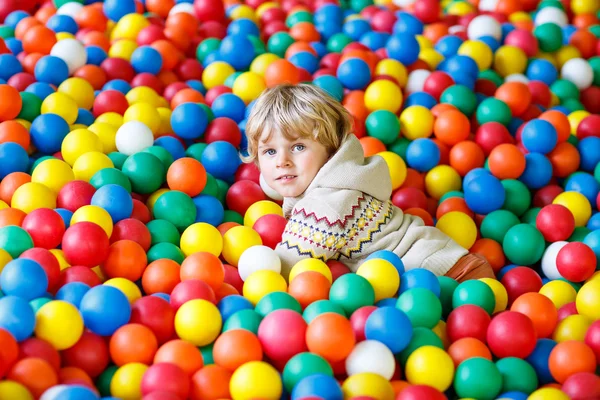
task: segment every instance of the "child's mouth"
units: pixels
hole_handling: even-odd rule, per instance
[[[288,182],[296,178],[296,176],[294,175],[285,175],[276,179],[276,180],[284,182]]]

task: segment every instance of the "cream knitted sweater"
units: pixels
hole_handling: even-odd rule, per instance
[[[283,204],[284,214],[288,221],[276,251],[282,262],[282,273],[287,279],[290,269],[301,259],[312,257],[325,261],[337,260],[348,266],[352,271],[356,271],[362,262],[373,252],[384,249],[392,251],[401,257],[406,269],[425,268],[439,276],[444,274],[468,251],[438,229],[425,226],[421,218],[405,214],[390,201],[392,190],[390,174],[386,163],[380,156],[365,158],[361,144],[352,133],[345,139],[340,148],[321,169],[303,195],[293,198],[285,198]]]

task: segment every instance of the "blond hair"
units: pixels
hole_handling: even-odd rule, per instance
[[[257,162],[257,153],[260,140],[268,141],[274,132],[280,132],[289,140],[300,138],[311,138],[325,146],[331,155],[338,150],[347,134],[352,131],[352,122],[349,114],[339,101],[330,96],[326,91],[312,84],[282,84],[266,90],[260,95],[253,106],[246,125],[246,134],[248,141],[248,156],[242,158],[244,162]]]

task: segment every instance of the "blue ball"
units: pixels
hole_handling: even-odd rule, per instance
[[[31,141],[41,154],[53,154],[60,151],[62,143],[64,139],[70,131],[69,124],[60,116],[56,114],[41,114],[34,119],[30,129]]]
[[[344,10],[335,4],[325,4],[317,9],[314,14],[314,22],[318,24],[328,23],[332,25],[341,25],[344,20]]]
[[[394,307],[387,306],[376,309],[369,316],[365,324],[365,336],[367,340],[376,340],[387,346],[394,354],[398,354],[408,346],[412,337],[413,329],[410,321],[407,315],[402,311]]]
[[[397,19],[393,27],[393,33],[396,34],[421,35],[424,29],[424,24],[417,18],[413,15],[404,11],[400,11],[395,13]]]
[[[6,81],[14,75],[23,71],[22,65],[15,55],[11,54],[0,54],[0,79]]]
[[[29,164],[29,157],[25,149],[18,144],[13,142],[6,142],[4,143],[0,143],[0,180],[2,179],[12,172],[27,172]]]
[[[591,136],[583,139],[577,144],[578,151],[579,151],[581,160],[580,163],[580,168],[586,171],[594,171],[598,163],[600,163],[600,137]]]
[[[165,293],[159,292],[161,293],[155,293],[151,295],[154,296],[155,296],[160,298],[170,303],[170,295]]]
[[[203,94],[204,95],[206,95],[207,91],[206,88],[202,82],[198,80],[189,80],[185,82],[189,87]]]
[[[100,398],[90,389],[82,385],[73,385],[59,384],[59,385],[52,387],[45,392],[44,391],[43,398],[45,400],[97,400]]]
[[[411,106],[418,105],[425,107],[429,109],[433,108],[437,103],[436,99],[430,94],[426,92],[414,92],[407,96],[404,105],[404,109]]]
[[[417,61],[420,51],[420,46],[415,36],[407,33],[402,33],[400,34],[393,34],[389,39],[385,47],[389,58],[395,59],[405,65],[410,65]]]
[[[126,95],[132,88],[130,84],[124,80],[120,79],[116,79],[108,82],[104,85],[102,89],[103,91],[108,90],[115,90],[120,92]]]
[[[185,148],[181,142],[175,138],[171,136],[162,136],[154,141],[154,145],[156,145],[165,148],[172,155],[174,160],[185,157]]]
[[[90,290],[90,286],[82,282],[69,282],[64,285],[60,288],[56,294],[55,299],[64,301],[68,302],[72,304],[78,308],[84,295]]]
[[[391,35],[387,33],[371,31],[364,34],[360,39],[360,43],[369,48],[370,50],[375,51],[385,47],[387,42]]]
[[[555,381],[550,372],[549,365],[549,357],[552,350],[558,343],[551,339],[542,338],[537,340],[536,346],[534,350],[525,360],[533,367],[537,374],[540,385],[551,383]]]
[[[218,179],[226,180],[234,175],[241,163],[237,150],[233,145],[228,142],[222,141],[217,141],[207,145],[201,157],[201,162],[209,174]]]
[[[46,23],[46,26],[56,33],[66,32],[74,35],[78,32],[79,28],[77,23],[71,16],[62,14],[56,14],[50,17]]]
[[[91,204],[102,208],[108,212],[114,224],[122,220],[130,217],[133,211],[133,200],[130,193],[123,186],[116,184],[107,184],[97,189],[91,200]]]
[[[588,221],[586,225],[586,227],[592,231],[600,230],[600,214],[599,212],[595,212]]]
[[[567,25],[563,27],[562,26],[563,40],[563,45],[569,45],[569,41],[571,37],[577,30],[576,26],[571,25]]]
[[[586,172],[576,172],[571,174],[566,181],[565,187],[565,191],[574,191],[583,194],[592,205],[596,205],[596,200],[600,191],[600,183],[590,174]]]
[[[78,111],[78,115],[75,124],[82,124],[86,126],[89,126],[93,124],[95,120],[94,115],[88,110],[83,108],[79,108]]]
[[[222,223],[224,218],[224,207],[218,199],[209,195],[204,195],[200,194],[192,199],[196,207],[197,212],[195,222],[202,222],[207,223],[216,227]]]
[[[244,297],[240,295],[231,295],[223,298],[218,302],[217,307],[221,315],[223,321],[225,321],[232,315],[238,311],[248,309],[255,309],[251,302]]]
[[[518,179],[526,185],[530,189],[538,189],[547,185],[551,180],[553,173],[553,168],[551,162],[545,155],[538,153],[529,153],[525,155],[526,165],[524,172]]]
[[[595,230],[587,234],[583,241],[583,243],[590,247],[594,252],[596,256],[597,260],[597,264],[600,265],[600,230]]]
[[[343,100],[344,92],[344,88],[342,84],[335,76],[329,75],[321,75],[313,80],[313,84],[319,87],[325,91],[335,99],[340,102]]]
[[[343,400],[344,398],[341,387],[335,378],[331,376],[319,373],[307,376],[303,378],[297,383],[292,391],[291,398],[293,400],[300,400],[309,397],[318,397],[329,400]]]
[[[220,58],[232,66],[235,70],[240,71],[248,69],[255,56],[254,46],[250,40],[246,36],[240,35],[235,35],[231,36],[227,36],[221,40],[219,51]],[[240,49],[244,49],[244,51],[240,51]]]
[[[391,263],[395,267],[398,272],[400,276],[405,273],[405,269],[404,264],[402,260],[398,255],[391,251],[387,250],[379,250],[374,252],[367,257],[365,261],[372,259],[382,259],[387,261]]]
[[[522,130],[521,139],[524,147],[531,153],[536,153],[547,154],[555,148],[557,143],[558,137],[555,127],[548,121],[540,119],[533,119],[525,124]]]
[[[438,164],[441,157],[441,153],[439,148],[434,141],[428,138],[419,138],[409,143],[406,152],[406,159],[409,166],[414,169],[420,172],[425,172],[430,170]]]
[[[23,52],[23,45],[21,40],[14,38],[7,38],[9,39],[5,39],[5,44],[9,51],[13,54],[17,55],[22,52]]]
[[[290,57],[288,61],[298,68],[303,68],[311,74],[315,73],[319,67],[319,60],[316,56],[311,53],[307,51],[301,51],[294,54]]]
[[[509,400],[527,400],[528,396],[526,393],[521,392],[511,391],[512,392],[507,392],[503,393],[498,396],[498,399]]]
[[[477,168],[475,168],[471,170],[464,176],[463,181],[463,187],[469,184],[473,179],[478,177],[483,176],[491,175],[491,172],[485,168],[481,167]]]
[[[170,118],[171,126],[176,135],[184,139],[198,139],[204,134],[208,124],[208,116],[203,108],[198,103],[184,103],[177,106],[173,111]]]
[[[395,306],[397,302],[397,298],[392,298],[394,297],[390,298],[384,298],[375,303],[375,306],[378,307],[387,307],[385,306],[391,307],[395,307]]]
[[[47,83],[39,82],[34,82],[25,89],[25,92],[31,93],[35,95],[43,101],[46,97],[53,93],[55,93],[55,89]]]
[[[70,227],[70,223],[73,215],[73,212],[67,209],[61,208],[54,209],[61,217],[62,218],[66,228]]]
[[[155,49],[149,46],[140,46],[133,51],[130,62],[134,69],[138,73],[149,73],[155,75],[159,73],[162,67],[163,62],[161,54]]]
[[[128,299],[123,292],[113,286],[99,285],[90,289],[82,298],[79,309],[83,318],[86,327],[92,332],[102,336],[107,336],[111,335],[120,327],[128,323],[131,315],[131,306]]]
[[[203,66],[205,67],[217,61],[224,61],[221,56],[218,50],[215,50],[206,55],[203,62]]]
[[[0,275],[0,286],[5,294],[20,297],[28,301],[32,300],[43,295],[46,291],[48,287],[48,278],[46,272],[39,263],[33,260],[25,258],[18,258],[10,261],[5,265]]]
[[[104,60],[108,57],[107,53],[102,48],[98,46],[93,45],[91,46],[87,46],[86,49],[87,59],[87,63],[93,65],[100,66]]]
[[[457,36],[453,35],[448,35],[443,37],[435,44],[434,49],[447,59],[457,54],[459,49],[463,42],[463,40]]]
[[[434,293],[438,298],[441,293],[441,287],[439,281],[434,273],[428,270],[421,268],[415,268],[404,273],[401,277],[401,283],[399,291],[401,294],[413,288],[422,288],[427,289]]]
[[[34,330],[36,318],[33,309],[27,300],[15,296],[7,295],[4,297],[0,298],[0,328],[7,330],[19,343],[31,336]]]
[[[317,53],[317,57],[320,58],[324,57],[328,52],[327,46],[324,44],[320,42],[310,42],[310,47]]]
[[[483,174],[481,176],[471,179],[467,185],[464,185],[465,200],[469,208],[477,214],[486,214],[499,209],[503,206],[506,196],[505,190],[499,179],[490,174],[487,175]]]
[[[508,271],[517,267],[518,266],[514,264],[510,264],[500,269],[500,270],[497,274],[497,280],[499,280],[500,281]]]
[[[339,64],[336,74],[338,78],[345,88],[352,90],[360,90],[365,88],[369,83],[371,79],[371,74],[369,66],[364,60],[356,58],[350,58]]]
[[[7,15],[4,21],[4,25],[6,25],[10,27],[14,30],[19,22],[23,19],[27,17],[31,16],[28,12],[20,10],[15,10],[17,11],[13,11]]]
[[[474,90],[476,81],[476,77],[466,74],[462,73],[459,71],[452,71],[447,73],[454,81],[456,85],[461,85],[465,86],[471,90]],[[477,96],[478,104],[486,98],[485,96],[481,97]],[[478,95],[481,93],[476,93]]]
[[[532,59],[529,63],[525,73],[528,79],[531,80],[541,81],[542,82],[549,86],[553,83],[558,79],[558,72],[555,66],[547,60],[543,59]]]
[[[211,106],[215,118],[226,117],[231,119],[238,123],[245,118],[245,109],[246,107],[244,101],[234,94],[232,93],[224,93],[215,98]]]
[[[446,72],[453,77],[458,76],[462,76],[467,75],[473,79],[477,79],[479,73],[479,69],[477,63],[471,58],[467,56],[461,55],[455,55],[443,61],[438,67],[438,69]]]
[[[111,20],[115,22],[119,21],[122,17],[128,14],[136,13],[136,5],[134,0],[105,0],[103,6],[103,10],[105,15]]]
[[[371,32],[372,29],[368,21],[361,19],[355,19],[346,22],[343,26],[343,32],[348,36],[354,41],[359,41],[366,33]]]
[[[501,45],[501,44],[497,39],[492,36],[483,36],[477,39],[477,40],[482,42],[486,44],[492,51],[494,53],[496,52]]]
[[[41,57],[36,64],[34,70],[34,76],[38,81],[47,83],[58,86],[69,77],[69,73],[68,66],[65,61],[60,58],[49,55]]]
[[[251,35],[255,36],[260,37],[260,31],[258,27],[252,20],[245,18],[241,18],[232,21],[227,28],[227,35],[241,35],[246,36]]]

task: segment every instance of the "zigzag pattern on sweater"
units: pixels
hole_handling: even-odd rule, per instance
[[[330,227],[337,225],[339,225],[341,229],[344,229],[348,220],[349,219],[355,216],[356,210],[360,208],[361,203],[365,200],[365,196],[359,196],[356,204],[351,207],[351,212],[343,217],[336,220],[332,222],[325,216],[319,217],[313,212],[308,212],[303,208],[298,209],[293,211],[293,217],[299,214],[303,214],[304,218],[309,219],[313,219],[317,223],[321,223],[323,220]]]

